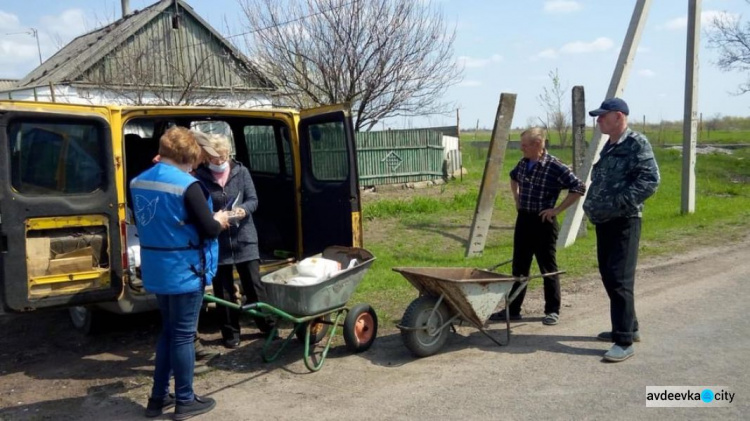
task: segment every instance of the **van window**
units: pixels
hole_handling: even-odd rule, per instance
[[[8,138],[10,142],[11,160],[12,187],[20,193],[31,195],[56,194],[72,194],[91,193],[103,187],[105,180],[103,149],[105,143],[100,126],[94,123],[45,123],[29,121],[13,121],[8,128]]]
[[[281,173],[274,126],[270,125],[251,125],[245,126],[243,130],[247,147],[249,154],[250,167],[253,172],[261,172],[273,174],[279,174]],[[286,138],[283,142],[283,147],[284,159],[288,169],[291,164],[291,160]]]
[[[345,130],[343,122],[329,122],[325,123],[311,124],[307,128],[311,146],[312,170],[315,179],[323,181],[342,181],[346,179],[349,173]]]

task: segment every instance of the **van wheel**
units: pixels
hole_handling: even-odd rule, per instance
[[[76,306],[68,308],[70,320],[75,329],[84,334],[89,335],[95,334],[100,332],[103,324],[102,320],[103,318],[102,312],[97,310],[82,306]]]

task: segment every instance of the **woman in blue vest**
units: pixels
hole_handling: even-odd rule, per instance
[[[153,387],[146,411],[146,417],[157,417],[166,409],[175,406],[174,420],[181,420],[210,411],[216,406],[214,399],[196,396],[193,391],[194,355],[194,339],[205,286],[210,283],[216,271],[218,252],[217,236],[228,224],[228,212],[212,212],[210,198],[196,178],[188,173],[200,162],[201,150],[190,130],[180,127],[172,127],[160,139],[158,163],[132,180],[131,189],[141,248],[141,268],[144,287],[156,295],[162,318],[162,331],[157,344]],[[169,393],[170,377],[174,376],[174,394]]]
[[[215,134],[209,135],[210,145],[219,156],[208,154],[206,162],[197,168],[195,175],[204,185],[210,193],[214,210],[233,209],[233,224],[219,236],[219,259],[217,273],[214,284],[214,293],[218,298],[233,301],[235,293],[234,268],[236,267],[248,304],[265,298],[264,290],[260,277],[260,262],[258,238],[252,215],[258,206],[258,200],[253,181],[247,168],[240,163],[229,158],[231,147],[230,140],[224,135]],[[237,348],[240,343],[240,315],[238,311],[223,306],[219,309],[221,318],[223,343],[226,348]],[[269,332],[273,326],[265,318],[255,317],[255,323],[262,332]]]

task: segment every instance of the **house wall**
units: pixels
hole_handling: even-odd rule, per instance
[[[53,87],[54,91],[54,102],[93,105],[148,105],[159,104],[164,105],[161,98],[153,93],[145,92],[133,92],[131,96],[127,96],[120,92],[113,92],[95,88],[80,88],[68,85],[58,85]],[[271,100],[269,96],[263,93],[228,93],[212,92],[202,100],[191,105],[220,106],[234,108],[255,108],[267,106],[271,106]],[[0,91],[0,98],[22,101],[30,101],[53,102],[53,97],[50,87],[38,87],[12,90]]]

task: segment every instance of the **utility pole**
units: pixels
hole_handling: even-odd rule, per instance
[[[502,93],[499,102],[482,180],[480,187],[479,195],[469,236],[465,257],[471,257],[480,256],[483,252],[490,226],[502,168],[516,102],[516,94],[510,93]]]
[[[625,86],[645,23],[652,0],[637,0],[634,9],[629,26],[624,39],[605,99],[619,96],[623,93]],[[557,245],[559,250],[574,243],[584,215],[583,208],[583,200],[579,200],[568,209],[559,234]],[[601,133],[599,127],[595,127],[594,133],[586,154],[580,177],[588,186],[591,181],[591,170],[604,144],[608,138]]]
[[[686,57],[683,133],[681,200],[681,214],[695,213],[695,174],[697,130],[698,64],[698,54],[700,39],[701,0],[688,0],[688,23]]]

